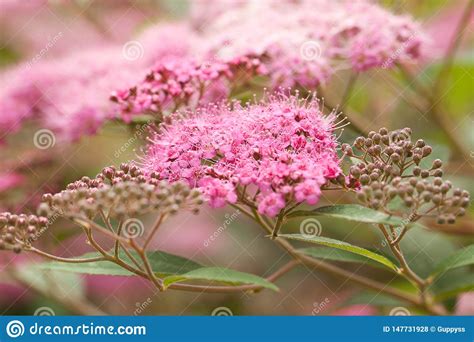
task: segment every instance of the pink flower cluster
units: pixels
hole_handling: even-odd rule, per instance
[[[416,61],[421,55],[421,50],[426,41],[418,25],[410,17],[395,15],[368,1],[362,0],[355,1],[349,0],[336,1],[322,0],[282,0],[250,1],[224,1],[217,9],[212,19],[205,22],[195,23],[201,30],[204,42],[212,55],[231,56],[244,53],[267,54],[267,67],[274,87],[300,86],[312,89],[319,84],[325,82],[336,71],[342,68],[352,68],[356,71],[362,71],[375,67],[387,68],[398,62]],[[195,16],[199,19],[205,8],[213,5],[205,1],[193,2]]]
[[[273,217],[290,203],[303,203],[314,204],[318,201],[321,191],[321,186],[340,173],[339,162],[336,152],[337,143],[334,134],[334,115],[325,116],[320,112],[319,104],[315,99],[304,101],[297,98],[277,95],[259,103],[244,106],[234,103],[230,106],[214,105],[202,108],[186,117],[174,119],[172,125],[163,125],[160,132],[154,136],[143,161],[143,168],[147,174],[171,181],[185,180],[192,186],[199,187],[207,197],[213,207],[220,207],[227,203],[235,203],[243,187],[254,189],[259,212]]]
[[[207,103],[227,98],[232,84],[236,82],[244,81],[258,74],[263,74],[265,70],[257,56],[240,56],[227,61],[213,61],[209,63],[199,63],[195,60],[176,58],[164,62],[160,62],[149,72],[141,83],[131,88],[113,92],[110,100],[119,103],[119,111],[125,121],[130,121],[130,117],[135,114],[148,113],[157,113],[161,115],[167,110],[172,112],[182,107],[194,107],[200,104],[201,100]]]
[[[84,135],[96,133],[105,121],[115,116],[115,105],[108,101],[111,92],[118,87],[131,86],[140,80],[158,59],[182,57],[190,52],[190,40],[193,36],[187,25],[170,24],[170,25],[152,27],[146,31],[132,43],[136,55],[127,56],[126,44],[104,46],[73,53],[60,58],[39,60],[34,63],[21,64],[0,76],[0,87],[2,91],[0,98],[0,128],[2,132],[0,140],[19,129],[24,121],[30,119],[36,120],[40,126],[50,129],[57,133],[59,139],[76,140]],[[172,32],[175,39],[170,39]]]

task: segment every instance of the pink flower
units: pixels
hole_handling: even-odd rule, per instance
[[[273,87],[292,87],[297,86],[312,89],[325,82],[339,69],[352,68],[358,72],[377,67],[387,68],[398,62],[409,62],[419,60],[427,41],[418,24],[406,16],[398,16],[369,1],[363,0],[356,1],[308,0],[295,1],[285,0],[251,1],[225,1],[215,8],[213,3],[200,1],[193,4],[194,8],[192,12],[195,17],[201,17],[206,8],[215,14],[199,26],[210,54],[226,57],[249,53],[266,55],[265,66],[268,68]]]
[[[0,193],[21,185],[25,181],[24,176],[21,175],[17,173],[3,173],[5,174],[0,174]]]
[[[184,117],[172,117],[171,124],[162,125],[160,132],[154,136],[143,161],[143,168],[149,176],[152,172],[160,178],[172,181],[184,180],[202,190],[213,206],[221,206],[227,203],[235,203],[244,186],[257,192],[256,202],[260,212],[273,217],[289,203],[301,203],[316,204],[319,198],[321,186],[340,173],[339,162],[336,152],[337,143],[333,133],[334,115],[325,116],[321,113],[317,99],[306,101],[291,96],[277,95],[258,103],[242,106],[236,103],[229,105],[212,105],[201,109]]]
[[[211,206],[215,208],[222,207],[226,205],[226,203],[235,203],[237,200],[237,196],[234,187],[231,183],[223,181],[209,177],[205,177],[199,181],[199,186],[208,197],[209,202]]]
[[[96,133],[105,121],[115,117],[115,105],[109,101],[110,93],[117,88],[125,88],[138,82],[158,59],[182,57],[189,52],[189,28],[184,24],[174,24],[170,27],[166,26],[151,27],[135,40],[135,48],[142,50],[143,55],[134,61],[127,57],[126,44],[103,46],[73,53],[60,58],[40,60],[33,64],[20,65],[2,75],[1,82],[2,93],[0,97],[0,128],[8,134],[20,128],[22,122],[28,119],[37,119],[41,126],[51,129],[58,134],[58,138],[66,140],[77,140],[82,136]],[[150,39],[151,34],[155,39]]]
[[[456,305],[455,314],[458,315],[473,315],[474,313],[474,291],[470,291],[459,295],[458,300]]]
[[[220,100],[227,98],[234,81],[242,81],[264,72],[259,59],[253,56],[243,56],[224,61],[198,62],[192,59],[174,58],[159,62],[146,76],[142,82],[127,90],[119,90],[112,93],[111,100],[119,104],[119,113],[125,121],[129,121],[134,114],[150,113],[161,115],[166,111],[174,111],[182,107],[194,107],[203,102],[206,103]]]
[[[276,216],[286,205],[284,198],[281,194],[273,193],[271,193],[267,196],[262,196],[262,198],[259,203],[258,207],[258,211],[261,213],[266,215],[272,217]]]

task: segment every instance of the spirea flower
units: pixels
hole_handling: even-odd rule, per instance
[[[322,186],[328,180],[336,177],[340,174],[339,162],[336,152],[337,143],[333,133],[335,116],[322,114],[317,99],[312,99],[307,101],[278,94],[261,102],[243,106],[237,103],[208,106],[186,116],[176,117],[171,124],[162,125],[160,131],[151,139],[151,143],[143,160],[143,167],[146,175],[171,181],[186,181],[189,185],[200,188],[213,207],[220,207],[228,203],[236,203],[244,188],[255,189],[254,197],[259,212],[273,217],[289,204],[302,203],[314,204],[318,202]]]
[[[77,140],[83,135],[94,134],[105,121],[115,116],[115,107],[109,100],[110,93],[117,88],[131,86],[139,81],[154,64],[159,59],[182,57],[188,53],[189,35],[184,32],[190,32],[186,25],[174,24],[170,26],[152,27],[146,31],[132,43],[134,49],[139,49],[137,55],[128,55],[127,45],[110,45],[73,53],[59,58],[48,60],[39,60],[35,63],[22,64],[2,75],[1,82],[2,93],[0,99],[0,127],[3,132],[13,132],[21,127],[22,122],[28,119],[36,119],[41,126],[53,130],[61,140]],[[169,39],[171,32],[176,32],[175,40]],[[182,40],[178,34],[183,34]],[[151,39],[152,34],[155,38]]]
[[[240,56],[227,61],[218,61],[200,62],[190,59],[175,58],[167,61],[158,63],[146,76],[144,80],[138,85],[128,89],[113,92],[110,99],[119,104],[119,112],[127,122],[133,114],[154,113],[161,116],[165,110],[174,111],[181,107],[197,106],[201,101],[208,102],[220,100],[227,97],[233,84],[265,72],[257,56]]]
[[[362,71],[375,67],[387,68],[398,62],[415,61],[420,57],[422,48],[426,41],[418,25],[409,17],[395,15],[368,1],[301,0],[303,1],[271,0],[267,1],[226,1],[227,8],[221,5],[215,16],[200,27],[211,54],[222,56],[231,56],[244,53],[266,54],[268,58],[266,63],[273,86],[298,86],[312,89],[316,86],[327,81],[334,72],[342,68],[352,68],[356,71]],[[194,13],[201,13],[204,6],[214,6],[208,2],[194,2]]]

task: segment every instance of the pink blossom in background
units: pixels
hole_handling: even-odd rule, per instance
[[[208,23],[216,18],[226,11],[241,7],[249,0],[222,0],[218,1],[210,0],[200,0],[198,1],[192,1],[190,4],[190,20],[194,28],[198,31],[205,27]]]
[[[360,304],[356,305],[353,305],[349,306],[339,309],[332,313],[333,315],[340,316],[370,316],[377,315],[378,311],[376,307],[368,305]]]
[[[24,178],[25,177],[20,174],[16,173],[0,173],[0,193],[4,191],[6,191],[16,187],[20,185],[24,182]]]
[[[9,133],[18,129],[24,120],[33,118],[39,121],[39,125],[51,129],[58,134],[60,139],[69,140],[78,140],[82,135],[95,134],[105,121],[114,117],[113,105],[108,99],[112,91],[121,85],[125,87],[133,85],[142,79],[148,69],[156,62],[156,58],[185,54],[187,41],[175,35],[176,41],[161,39],[160,31],[168,38],[171,28],[164,26],[155,29],[155,41],[145,37],[140,37],[128,44],[102,47],[75,52],[67,56],[46,61],[41,60],[33,65],[20,65],[4,74],[1,79],[0,120],[2,131]],[[167,40],[172,46],[163,45]],[[181,33],[187,37],[185,28]]]
[[[468,1],[461,1],[454,6],[446,11],[443,11],[429,21],[426,26],[426,30],[430,37],[433,37],[433,44],[432,48],[434,57],[439,58],[445,55],[452,41],[454,34],[456,31],[460,20]],[[471,16],[464,34],[462,43],[465,48],[469,49],[474,42],[474,11],[472,11]]]
[[[226,1],[219,6],[227,8],[218,10],[214,18],[202,22],[200,27],[211,54],[216,52],[218,56],[231,56],[244,53],[268,54],[267,64],[273,87],[284,86],[300,86],[314,89],[317,85],[325,82],[337,70],[343,68],[352,68],[357,71],[363,71],[375,67],[390,67],[396,62],[416,62],[421,56],[426,40],[418,24],[409,17],[395,15],[369,1],[330,1],[326,0],[284,1]],[[194,2],[195,9],[191,13],[201,13],[206,6],[213,6],[208,2]]]
[[[458,300],[455,311],[456,316],[457,315],[474,315],[474,292],[468,292],[459,295]]]
[[[261,213],[273,216],[284,206],[292,202],[314,204],[318,201],[321,187],[328,179],[335,178],[340,172],[339,163],[336,151],[337,143],[333,133],[335,116],[323,116],[316,100],[303,101],[295,97],[271,96],[264,101],[246,106],[235,103],[232,109],[223,104],[205,107],[183,118],[173,118],[173,125],[164,125],[159,133],[154,136],[143,161],[143,167],[147,174],[156,173],[159,178],[175,181],[183,180],[202,189],[213,207],[221,207],[228,202],[235,203],[237,199],[236,186],[256,186],[260,192],[257,198],[258,208]]]
[[[0,19],[1,25],[0,43],[7,48],[16,52],[24,60],[31,60],[44,49],[47,48],[47,52],[40,58],[49,59],[63,56],[77,50],[88,49],[120,42],[130,37],[136,30],[146,17],[140,8],[135,2],[126,0],[76,3],[71,1],[25,0],[1,0],[0,5]]]

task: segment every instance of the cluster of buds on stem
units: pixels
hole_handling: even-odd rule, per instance
[[[70,218],[79,218],[84,217],[92,220],[97,215],[102,212],[107,218],[121,220],[154,211],[158,211],[163,214],[174,214],[180,209],[186,209],[197,212],[202,200],[199,190],[191,189],[183,183],[177,182],[172,184],[159,180],[153,175],[149,177],[145,177],[140,169],[134,165],[123,163],[118,170],[113,166],[106,167],[94,178],[84,177],[80,180],[69,184],[66,189],[56,194],[43,194],[43,201],[37,210],[40,215],[50,216],[56,214]]]
[[[45,217],[33,215],[27,215],[23,214],[17,215],[9,212],[0,213],[0,250],[9,249],[13,250],[16,253],[20,253],[24,245],[30,245],[48,225],[48,219]]]
[[[432,153],[432,147],[426,144],[424,140],[420,139],[415,142],[411,140],[411,129],[407,128],[389,132],[386,128],[382,128],[377,132],[371,131],[367,137],[357,137],[352,147],[348,144],[342,144],[342,151],[346,155],[359,161],[350,168],[350,178],[355,181],[358,199],[370,208],[382,210],[390,214],[402,214],[396,207],[396,199],[409,209],[410,222],[424,216],[436,217],[439,224],[448,223],[454,223],[457,216],[465,215],[465,208],[469,206],[469,192],[458,188],[453,188],[451,182],[442,179],[443,172],[441,168],[443,164],[442,160],[437,159],[432,162],[430,166],[426,167],[424,159]]]

